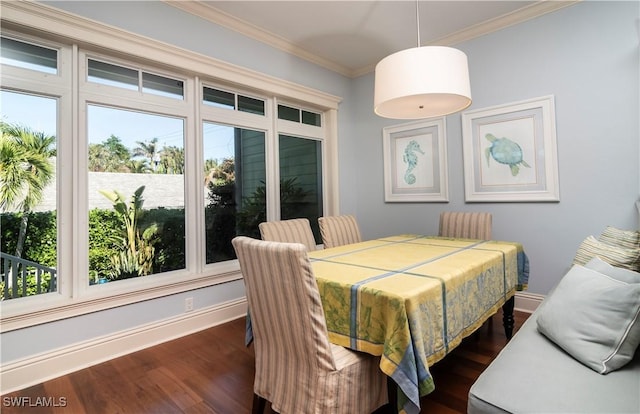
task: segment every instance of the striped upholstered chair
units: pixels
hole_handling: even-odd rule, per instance
[[[266,241],[273,241],[291,243],[300,243],[306,246],[309,251],[316,250],[316,243],[308,218],[298,218],[294,219],[266,222],[259,223],[259,229],[261,234],[261,238]]]
[[[318,222],[323,243],[325,248],[329,248],[349,244],[356,243],[362,241],[358,224],[356,218],[352,215],[342,215],[340,216],[327,216],[318,218]]]
[[[481,212],[442,212],[440,216],[439,229],[439,236],[446,237],[491,240],[492,224],[492,217],[491,213]]]
[[[251,316],[255,350],[254,413],[262,413],[268,400],[271,404],[272,409],[283,414],[320,414],[325,413],[340,414],[371,413],[386,403],[388,398],[386,377],[379,368],[380,358],[350,350],[330,343],[321,299],[305,247],[301,244],[272,242],[240,236],[232,240],[244,279]]]

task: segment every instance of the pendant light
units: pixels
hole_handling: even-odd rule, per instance
[[[471,96],[467,57],[462,51],[450,47],[436,46],[420,47],[419,5],[416,1],[417,47],[404,50],[390,55],[380,61],[375,68],[374,111],[379,116],[397,119],[417,119],[443,116],[463,110],[471,104]]]

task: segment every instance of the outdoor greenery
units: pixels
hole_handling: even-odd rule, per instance
[[[172,174],[184,174],[184,149],[173,146],[165,146],[161,150],[158,146],[158,138],[154,138],[149,142],[136,141],[137,145],[132,151],[124,145],[119,137],[112,135],[100,144],[89,144],[89,171],[96,172],[145,173]]]
[[[116,189],[99,191],[112,202],[113,209],[93,209],[89,211],[89,283],[100,283],[180,269],[186,267],[185,240],[185,208],[161,208],[143,209],[145,187],[141,186],[132,194],[123,194]],[[55,176],[55,138],[24,127],[2,122],[0,148],[0,220],[2,227],[0,243],[1,251],[55,269],[57,268],[57,211],[37,212],[32,211],[42,200],[43,190]],[[210,263],[236,258],[230,241],[238,234],[259,238],[258,224],[266,219],[266,188],[263,182],[249,197],[240,198],[236,184],[234,158],[220,160],[210,159],[205,162],[205,185],[209,192],[205,209],[206,261]],[[184,174],[184,150],[176,147],[158,148],[157,139],[145,143],[137,142],[138,146],[131,150],[124,145],[118,137],[112,135],[101,144],[89,144],[89,170],[96,172]],[[304,209],[309,195],[294,179],[281,181],[282,218],[290,218]],[[38,294],[35,278],[31,273],[27,282],[27,295]],[[52,282],[48,274],[41,287],[47,291]],[[0,291],[4,291],[4,282],[0,281]]]

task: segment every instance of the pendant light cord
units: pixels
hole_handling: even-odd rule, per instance
[[[419,11],[419,0],[416,0],[416,16],[417,36],[417,47],[419,48],[421,45],[420,34],[420,30]]]

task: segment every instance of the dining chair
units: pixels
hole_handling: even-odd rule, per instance
[[[331,216],[319,217],[318,222],[322,240],[325,248],[335,247],[348,244],[357,243],[362,241],[360,230],[355,216],[351,215],[342,215],[340,216]]]
[[[371,413],[388,402],[387,377],[379,368],[380,357],[354,351],[330,343],[321,299],[305,245],[298,243],[287,243],[264,241],[238,235],[232,241],[243,276],[254,335],[255,367],[253,413],[262,413],[268,400],[273,410],[283,414],[356,413]]]
[[[453,212],[445,211],[440,214],[439,231],[439,236],[446,237],[491,240],[492,224],[492,217],[491,213],[483,212]]]
[[[299,218],[277,221],[273,221],[263,222],[258,225],[262,239],[266,241],[271,241],[293,243],[300,243],[306,246],[309,251],[316,250],[316,243],[308,218]]]

